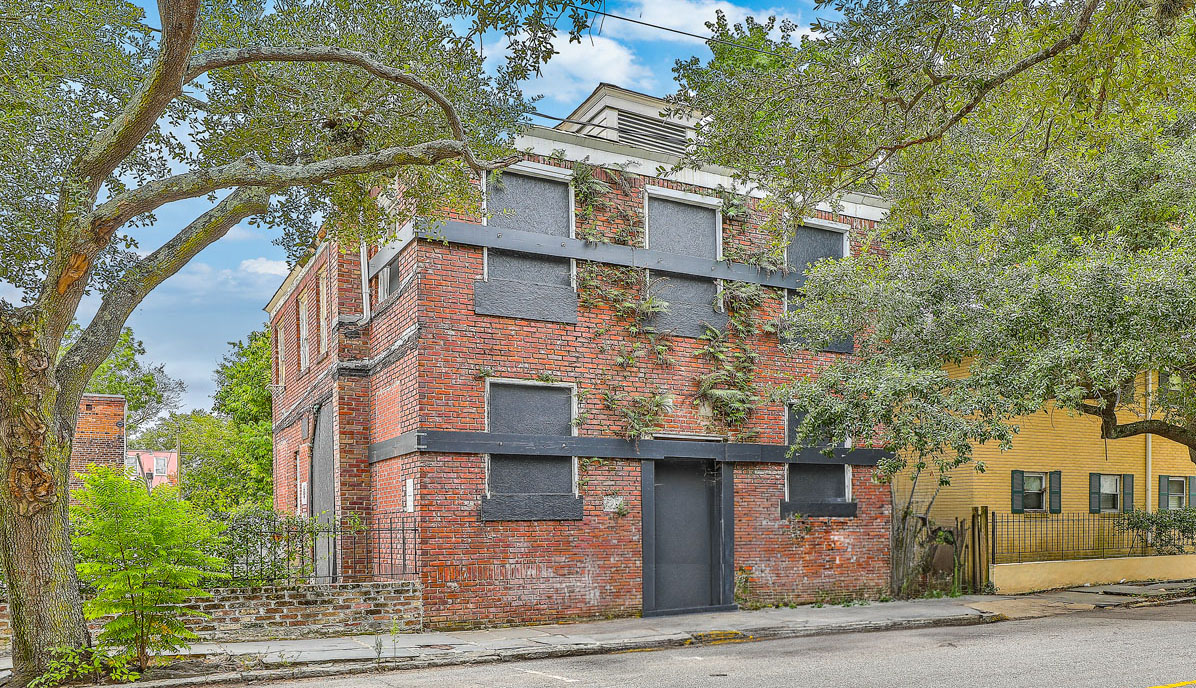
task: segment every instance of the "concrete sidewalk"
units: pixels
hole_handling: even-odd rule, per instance
[[[317,677],[365,672],[644,650],[677,646],[739,642],[841,633],[972,624],[1064,614],[1097,608],[1191,601],[1194,581],[1096,586],[1018,596],[983,595],[887,602],[855,602],[837,606],[809,606],[651,617],[469,631],[358,635],[342,637],[244,642],[197,642],[171,665],[156,668],[138,686],[160,688]],[[8,658],[2,659],[0,669],[11,667]]]
[[[647,650],[688,645],[713,644],[841,633],[984,623],[998,616],[971,605],[1008,599],[995,596],[966,597],[893,602],[865,602],[842,606],[809,606],[610,620],[471,631],[361,635],[335,638],[249,642],[195,643],[182,658],[182,664],[204,664],[211,668],[199,675],[162,678],[161,669],[137,685],[159,688],[317,677],[376,671],[544,658],[548,657]]]

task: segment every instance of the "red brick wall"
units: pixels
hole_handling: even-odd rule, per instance
[[[484,457],[477,455],[425,455],[421,482],[420,562],[426,624],[433,628],[456,628],[485,625],[547,622],[556,620],[629,615],[640,611],[641,563],[639,473],[638,461],[608,461],[583,472],[584,521],[479,522],[478,512],[485,481]],[[609,493],[625,498],[626,515],[603,511],[603,497]]]
[[[858,515],[854,518],[808,517],[800,520],[780,518],[778,503],[784,493],[785,467],[779,464],[742,463],[735,466],[735,559],[738,601],[749,605],[772,604],[875,595],[887,589],[889,565],[889,523],[890,515],[888,487],[872,482],[870,467],[853,467],[852,493],[858,504]]]
[[[76,475],[92,464],[121,468],[124,464],[126,447],[125,425],[126,415],[126,401],[122,396],[85,394],[80,401],[76,427],[71,451],[69,488],[74,491],[83,485]]]
[[[183,606],[206,613],[209,618],[192,617],[184,621],[186,627],[206,641],[242,641],[344,636],[354,634],[401,632],[417,632],[423,628],[420,590],[417,583],[406,581],[389,582],[281,587],[229,588],[211,590],[211,596],[190,598]],[[0,649],[10,648],[9,608],[7,600],[0,599]],[[98,634],[106,620],[102,618],[88,622],[93,637]]]
[[[373,320],[364,328],[352,321],[361,310],[359,259],[356,249],[343,253],[331,244],[314,260],[331,260],[339,292],[336,356],[343,362],[377,362],[403,336],[419,326],[416,342],[365,378],[341,373],[335,384],[339,511],[400,512],[405,506],[405,480],[414,478],[425,615],[430,626],[451,627],[633,614],[641,605],[640,464],[636,461],[587,462],[579,490],[585,501],[584,521],[482,523],[478,516],[485,487],[484,456],[412,454],[368,464],[367,447],[417,428],[474,431],[485,430],[485,371],[494,376],[530,380],[546,374],[581,391],[579,435],[623,436],[625,421],[603,404],[602,391],[622,391],[637,396],[665,390],[673,395],[674,409],[662,422],[665,433],[744,435],[745,441],[783,443],[785,408],[768,391],[833,359],[837,353],[782,353],[775,334],[760,332],[746,343],[759,356],[755,382],[764,400],[745,428],[725,428],[695,399],[699,377],[716,366],[698,353],[699,340],[672,336],[671,364],[661,364],[646,351],[634,365],[618,365],[619,356],[644,339],[600,301],[584,304],[575,325],[476,315],[473,306],[473,282],[483,274],[482,248],[414,241],[399,253],[402,277],[415,276],[407,291],[389,302],[373,303]],[[778,516],[784,489],[784,466],[778,463],[736,466],[736,566],[745,569],[745,603],[767,603],[806,600],[825,595],[869,593],[884,588],[888,564],[888,490],[872,483],[866,466],[854,470],[854,495],[859,504],[858,518],[811,519],[810,532],[794,538],[794,525]],[[320,397],[332,382],[315,374],[297,380],[293,371],[298,357],[288,350],[288,387],[276,409],[276,502],[293,505],[294,450],[307,451],[295,425],[278,426],[287,409],[299,409]],[[590,222],[577,218],[579,235],[590,228],[607,237],[632,236],[641,243],[645,184],[709,194],[712,190],[629,174],[630,190],[617,185]],[[724,252],[730,254],[767,245],[761,215],[754,210],[744,217],[724,220]],[[760,325],[773,320],[784,310],[780,291],[769,290],[754,316]],[[822,214],[853,226],[853,250],[859,252],[870,221]],[[275,321],[293,318],[293,300],[315,272],[310,270],[279,310]],[[603,511],[606,496],[623,498],[625,512]],[[568,163],[533,157],[536,162],[568,167]]]

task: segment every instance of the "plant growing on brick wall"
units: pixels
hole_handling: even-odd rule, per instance
[[[140,482],[129,480],[125,473],[111,467],[92,467],[83,475],[84,487],[76,493],[79,503],[72,507],[72,522],[75,527],[74,544],[79,560],[76,566],[80,579],[96,587],[96,593],[83,607],[88,619],[110,617],[99,634],[99,641],[131,653],[141,671],[147,669],[152,653],[177,650],[195,635],[184,626],[185,617],[206,615],[182,606],[188,597],[205,595],[200,582],[221,576],[225,561],[211,554],[219,544],[221,526],[180,498],[175,487],[163,484],[149,493]]]
[[[663,417],[673,410],[673,398],[671,394],[662,391],[642,396],[633,396],[621,391],[608,391],[603,394],[604,405],[610,410],[619,414],[625,423],[625,437],[630,440],[642,439],[660,430]]]
[[[741,338],[732,341],[728,334],[733,328],[724,331],[708,328],[700,338],[702,345],[694,355],[705,357],[716,364],[716,368],[711,372],[697,376],[696,400],[707,405],[715,419],[731,429],[746,425],[755,409],[761,403],[761,398],[754,384],[755,368],[758,357]],[[738,434],[739,441],[744,441],[754,433],[744,433]]]

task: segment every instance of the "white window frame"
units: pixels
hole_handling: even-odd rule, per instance
[[[845,497],[844,502],[849,503],[853,501],[852,478],[853,476],[852,465],[843,463],[845,486]],[[783,463],[784,482],[782,498],[785,501],[791,501],[790,490],[790,466],[795,465],[801,465],[796,462]]]
[[[1115,508],[1109,509],[1104,508],[1103,504],[1100,505],[1100,513],[1121,513],[1123,506],[1122,502],[1123,496],[1122,474],[1105,474],[1101,473],[1098,482],[1098,501],[1104,501],[1099,498],[1108,493],[1103,490],[1104,477],[1112,477],[1116,479],[1116,489],[1114,493],[1116,500]]]
[[[1168,476],[1168,504],[1166,508],[1169,510],[1177,510],[1186,508],[1188,505],[1188,482],[1186,476]],[[1173,481],[1177,481],[1183,484],[1183,490],[1178,493],[1172,492],[1171,487]],[[1180,496],[1181,502],[1179,506],[1171,506],[1171,498],[1174,496]]]
[[[1050,496],[1049,473],[1044,471],[1023,471],[1023,488],[1022,492],[1023,496],[1023,513],[1048,513],[1050,507],[1049,502]],[[1024,497],[1026,493],[1025,486],[1025,479],[1029,476],[1039,476],[1042,481],[1042,506],[1039,508],[1029,508],[1025,506],[1025,501]]]
[[[285,374],[286,362],[285,349],[287,341],[284,315],[278,324],[274,329],[274,336],[277,355],[277,365],[276,384],[281,385],[285,385]]]
[[[326,354],[329,348],[330,332],[330,319],[329,315],[331,311],[329,300],[329,286],[327,265],[320,267],[317,273],[318,325],[318,350],[320,354]]]
[[[520,161],[504,169],[503,174],[510,173],[565,183],[568,188],[569,209],[568,214],[569,221],[568,238],[576,239],[576,221],[575,190],[573,182],[573,170],[529,161]],[[489,213],[488,192],[490,171],[482,174],[482,226],[488,226]],[[489,247],[483,247],[483,268],[482,281],[489,281]],[[577,292],[577,272],[576,259],[570,258],[570,285]]]
[[[154,462],[153,473],[155,477],[161,476],[165,476],[168,474],[169,462],[169,457],[165,457],[154,456]]]
[[[651,250],[649,219],[649,209],[650,199],[654,197],[662,199],[715,210],[716,250],[716,261],[724,261],[723,245],[724,241],[723,219],[722,214],[723,202],[720,197],[683,191],[655,185],[645,185],[643,194],[644,246],[645,250]],[[711,305],[717,312],[725,313],[725,307],[723,303],[723,279],[715,279],[716,293],[715,303]],[[645,268],[645,282],[651,284],[651,271]]]
[[[127,474],[130,470],[135,468],[139,475],[141,472],[140,454],[134,454],[126,453],[124,465],[124,469]]]
[[[308,292],[306,290],[297,298],[297,334],[299,354],[299,368],[300,372],[306,371],[310,363],[308,349],[310,342],[310,334],[308,322],[309,315]]]
[[[797,227],[807,226],[817,229],[839,232],[842,236],[842,254],[839,258],[845,258],[850,256],[851,249],[850,238],[852,226],[848,224],[827,220],[816,217],[808,217],[798,223]],[[790,295],[793,289],[783,289],[782,313],[787,313],[789,309]],[[796,266],[787,265],[787,253],[788,243],[785,247],[786,255],[786,267],[791,270],[797,270]]]
[[[533,387],[563,388],[570,390],[570,436],[577,436],[576,420],[578,416],[578,397],[576,384],[571,382],[546,382],[535,380],[499,377],[486,377],[485,382],[485,416],[484,420],[486,432],[490,432],[491,387],[492,383]],[[571,460],[572,486],[572,493],[574,497],[579,496],[578,475],[578,457],[572,455]],[[485,456],[485,494],[487,498],[492,497],[489,480],[491,456],[488,452]]]

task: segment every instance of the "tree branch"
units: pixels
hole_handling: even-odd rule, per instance
[[[183,80],[184,84],[211,70],[253,63],[272,62],[340,63],[355,66],[381,79],[409,87],[423,94],[439,106],[445,116],[455,139],[467,144],[466,132],[454,105],[435,87],[418,77],[380,62],[366,53],[330,46],[292,47],[282,46],[260,46],[245,48],[212,50],[197,56],[191,60]],[[474,170],[492,169],[479,162],[466,145],[461,156]]]
[[[389,148],[370,153],[337,157],[301,165],[286,165],[262,162],[256,155],[247,156],[237,161],[210,169],[193,171],[147,184],[118,196],[98,206],[91,215],[90,222],[96,232],[110,231],[135,217],[174,201],[198,197],[222,189],[243,186],[264,186],[280,188],[318,183],[339,176],[374,172],[394,167],[413,165],[432,165],[444,160],[462,157],[467,144],[453,139],[442,139],[410,146]],[[511,164],[509,159],[480,164],[482,169],[496,169]]]
[[[201,0],[159,0],[158,5],[162,28],[160,51],[148,75],[123,109],[105,128],[91,139],[74,165],[79,175],[87,180],[90,193],[94,196],[104,181],[116,168],[141,142],[169,105],[181,92],[189,57],[198,35]]]
[[[1004,70],[979,81],[972,97],[964,105],[953,112],[948,119],[922,136],[890,144],[879,145],[869,154],[844,167],[854,167],[864,164],[882,152],[892,153],[907,148],[939,140],[952,128],[969,115],[988,95],[993,89],[1037,65],[1050,59],[1078,44],[1090,27],[1093,15],[1101,0],[1086,0],[1074,27],[1070,33],[1053,44],[1033,54],[1026,57]],[[924,93],[916,96],[920,99]]]
[[[1159,419],[1148,419],[1122,423],[1118,422],[1116,411],[1116,397],[1112,395],[1104,395],[1101,405],[1082,403],[1078,406],[1084,413],[1101,418],[1101,438],[1106,439],[1121,439],[1146,434],[1157,435],[1188,447],[1191,452],[1196,449],[1196,433],[1186,427],[1175,425]]]
[[[245,187],[236,190],[213,208],[201,215],[158,249],[128,268],[115,285],[105,293],[99,308],[89,324],[57,364],[56,375],[60,387],[58,407],[63,412],[77,407],[79,397],[97,368],[111,352],[129,315],[146,296],[163,281],[176,273],[202,250],[223,236],[237,223],[247,217],[266,212],[273,189],[262,187]]]

